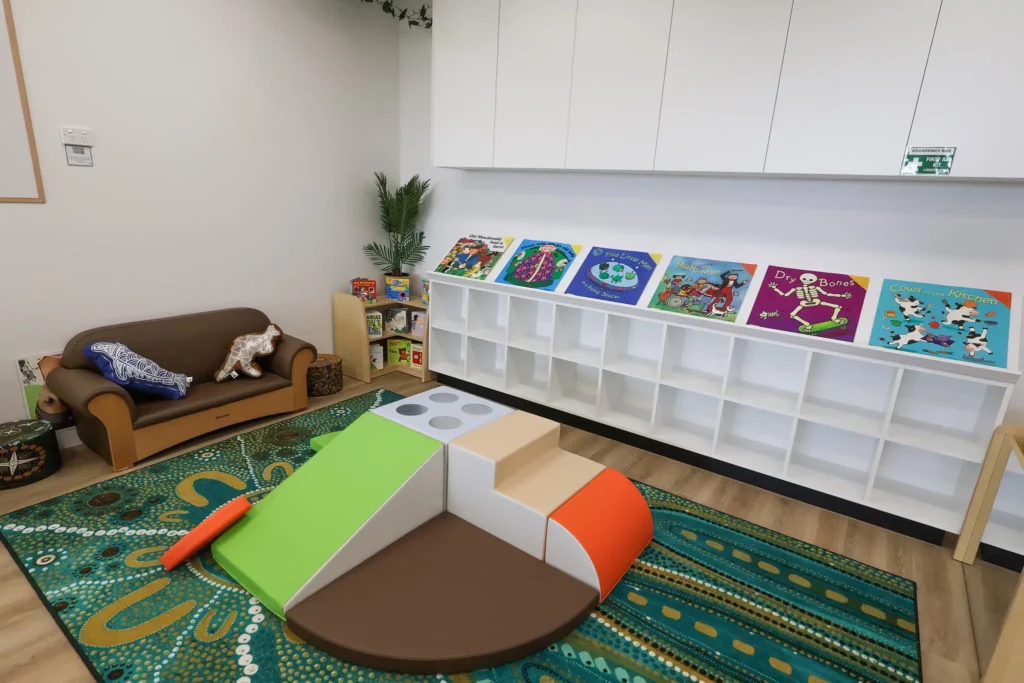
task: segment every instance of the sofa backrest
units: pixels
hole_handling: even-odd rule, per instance
[[[62,365],[67,368],[84,368],[96,370],[95,365],[84,356],[84,349],[96,341],[120,342],[139,354],[154,361],[167,370],[192,376],[196,384],[211,381],[228,353],[233,339],[240,335],[264,331],[271,322],[263,312],[250,308],[236,308],[216,311],[100,327],[80,333],[69,341],[63,352]]]

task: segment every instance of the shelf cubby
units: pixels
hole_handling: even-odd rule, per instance
[[[556,310],[553,353],[556,357],[596,367],[600,366],[606,331],[606,316],[603,312],[562,305],[557,305]]]
[[[604,367],[616,373],[633,376],[642,379],[657,380],[666,329],[665,325],[650,321],[614,315],[608,315]]]
[[[712,455],[714,438],[721,408],[721,399],[669,386],[662,386],[659,391],[656,408],[655,426],[653,436],[659,440],[705,455]]]
[[[822,424],[801,420],[798,424],[794,443],[787,470],[787,478],[801,485],[849,500],[862,501],[866,496],[871,470],[878,448],[879,440],[873,437],[846,431]]]
[[[550,303],[521,297],[513,296],[510,300],[509,308],[508,341],[509,346],[538,353],[549,354],[551,349],[552,334],[554,323],[554,305]]]
[[[788,415],[795,415],[805,380],[810,352],[797,348],[747,339],[735,339],[726,386],[726,398],[731,401]]]
[[[781,477],[787,453],[791,443],[794,418],[742,404],[726,401],[723,407],[715,453],[715,458],[772,476]]]
[[[509,296],[480,290],[468,290],[468,320],[467,331],[470,336],[479,339],[484,339],[501,344],[505,344],[508,325]]]
[[[431,327],[460,333],[465,332],[466,320],[466,300],[467,290],[457,286],[431,281],[430,318]]]
[[[466,377],[469,381],[500,390],[504,387],[504,382],[506,363],[506,347],[498,343],[469,336],[467,340],[467,364]]]
[[[556,408],[572,413],[589,417],[593,416],[597,408],[600,372],[596,366],[555,358],[552,362],[551,388],[549,402]]]
[[[529,400],[540,403],[546,403],[551,359],[548,355],[518,348],[508,347],[506,375],[506,387],[513,393]]]
[[[873,506],[896,515],[949,531],[959,533],[980,469],[979,465],[899,443],[886,442],[883,447],[877,473],[869,496]]]
[[[624,374],[605,370],[602,374],[599,407],[599,416],[601,420],[620,428],[646,435],[650,430],[653,414],[656,386],[654,382],[642,379],[630,374]]]
[[[906,369],[902,376],[887,435],[888,440],[974,462],[981,462],[996,424],[1005,390],[998,386],[949,376]]]
[[[801,416],[808,420],[878,438],[883,433],[898,370],[893,366],[861,361],[840,356],[817,353],[812,357],[801,407]]]
[[[461,378],[465,376],[465,336],[459,333],[454,332],[432,325],[430,332],[430,340],[429,344],[430,352],[430,369],[435,372]]]
[[[661,382],[674,387],[715,397],[721,396],[729,363],[732,346],[732,338],[726,335],[673,326],[668,328],[664,349],[661,378]]]

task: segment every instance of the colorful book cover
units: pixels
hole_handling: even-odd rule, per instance
[[[411,359],[411,341],[404,339],[389,339],[387,342],[387,360],[388,364],[410,365]]]
[[[376,303],[376,281],[364,278],[354,278],[351,282],[351,293],[365,303],[370,304]]]
[[[412,342],[411,346],[412,366],[418,367],[422,367],[423,363],[423,344],[419,342]]]
[[[523,240],[518,250],[507,264],[497,281],[518,286],[541,290],[554,291],[581,249],[581,245],[572,245],[547,241]]]
[[[376,370],[382,370],[385,366],[385,355],[383,345],[380,343],[374,343],[369,345],[371,369]]]
[[[492,237],[476,235],[470,235],[459,240],[435,268],[435,272],[481,280],[485,280],[514,240],[510,237]]]
[[[402,308],[387,309],[384,313],[384,329],[386,333],[393,334],[407,334],[409,330],[408,325],[408,313],[406,309]]]
[[[411,318],[410,329],[409,333],[414,336],[423,338],[426,334],[427,328],[427,313],[422,311],[413,311],[410,316]]]
[[[1007,368],[1012,295],[1008,292],[885,279],[883,283],[870,340],[871,345],[965,362]]]
[[[795,333],[816,336],[850,342],[854,340],[861,314],[869,281],[868,277],[774,266],[769,266],[748,317],[746,324]]]
[[[580,268],[566,290],[567,294],[634,305],[638,302],[662,255],[640,252],[608,249],[596,247],[591,249]]]
[[[734,322],[757,266],[752,264],[678,256],[674,256],[655,294],[649,304],[649,308]]]
[[[372,311],[366,313],[367,326],[368,330],[368,336],[372,339],[383,337],[383,315],[378,311]]]

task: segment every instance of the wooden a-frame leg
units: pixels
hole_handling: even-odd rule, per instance
[[[982,683],[1015,683],[1021,680],[1021,676],[1024,671],[1024,615],[1024,581],[1020,581],[1006,618],[990,664],[982,679]]]
[[[960,536],[954,551],[954,559],[967,564],[973,564],[1003,476],[1011,450],[1010,438],[1005,427],[1000,426],[995,431],[984,459],[981,470],[962,528]]]
[[[133,432],[131,415],[127,404],[117,396],[110,394],[104,394],[92,399],[88,405],[89,412],[103,424],[106,431],[113,470],[122,471],[133,467],[137,460],[136,445]]]

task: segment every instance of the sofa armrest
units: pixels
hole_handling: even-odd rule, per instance
[[[280,341],[274,354],[269,359],[265,369],[289,380],[293,380],[293,362],[301,351],[308,349],[312,352],[311,361],[316,359],[317,350],[313,345],[289,335],[285,334]]]
[[[114,395],[126,404],[132,421],[136,418],[136,403],[124,388],[95,372],[85,369],[70,369],[61,367],[54,370],[47,376],[46,384],[55,395],[70,406],[74,412],[92,415],[88,405],[93,399],[103,395]]]

